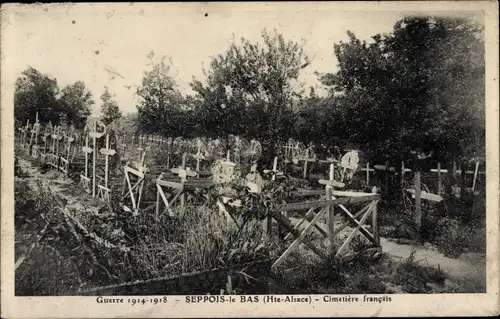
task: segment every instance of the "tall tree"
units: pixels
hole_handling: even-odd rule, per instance
[[[181,122],[182,114],[185,105],[182,95],[178,89],[174,79],[170,74],[172,70],[172,61],[166,61],[166,57],[161,57],[160,59],[156,59],[155,55],[152,51],[148,56],[150,61],[148,65],[150,69],[144,72],[141,86],[139,86],[136,93],[139,98],[139,104],[137,105],[139,126],[140,130],[147,132],[155,132],[169,136],[175,135],[179,135],[179,131],[183,128],[178,126]]]
[[[464,154],[482,153],[481,148],[474,146],[484,144],[484,42],[481,28],[467,19],[432,17],[407,17],[396,23],[392,34],[374,35],[372,43],[361,41],[349,32],[349,42],[337,44],[334,48],[338,61],[339,72],[322,76],[323,83],[331,87],[331,91],[339,95],[338,101],[344,117],[343,135],[371,150],[373,156],[380,160],[384,158],[396,161],[407,159],[413,150],[433,151],[445,160]]]
[[[122,114],[117,103],[113,98],[113,95],[109,92],[109,88],[105,85],[104,91],[100,98],[102,103],[101,106],[101,112],[102,122],[107,125],[121,118]]]
[[[59,122],[61,108],[58,101],[57,97],[59,90],[56,79],[40,72],[32,67],[28,67],[17,80],[15,85],[14,102],[14,111],[15,119],[24,124],[28,119],[33,122],[38,111],[39,119],[42,123],[46,123],[50,121],[54,124],[58,124]]]
[[[59,99],[59,103],[62,109],[61,113],[68,124],[74,125],[77,128],[83,128],[87,120],[91,113],[91,107],[94,103],[91,92],[86,87],[83,81],[78,81],[73,84],[65,86],[61,91],[61,95]]]
[[[309,64],[309,60],[304,50],[304,45],[291,40],[286,41],[283,36],[275,31],[262,30],[262,43],[253,43],[246,39],[242,38],[239,44],[234,40],[226,52],[213,58],[210,64],[210,68],[205,74],[207,79],[205,87],[195,80],[192,84],[193,89],[204,102],[205,114],[210,114],[214,119],[222,118],[223,122],[218,129],[218,134],[234,134],[240,132],[248,132],[248,135],[257,134],[262,141],[266,150],[274,151],[274,145],[288,136],[287,126],[291,124],[292,110],[291,105],[293,98],[302,95],[301,85],[297,81],[301,70]],[[259,126],[256,130],[255,124]]]

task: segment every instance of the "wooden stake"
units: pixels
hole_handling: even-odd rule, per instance
[[[183,191],[182,194],[180,196],[180,201],[181,211],[183,211],[185,206],[185,195]],[[182,170],[186,170],[186,153],[183,153],[182,158]],[[229,153],[228,154],[229,156]]]
[[[334,210],[334,205],[328,205],[325,209],[326,219],[327,217],[328,230],[327,230],[329,241],[329,248],[330,252],[333,252],[335,248],[335,243],[334,239],[335,239]],[[325,185],[326,200],[332,200],[333,194],[333,189],[332,185]],[[334,178],[334,165],[332,162],[330,165],[329,180],[333,182]]]
[[[277,170],[278,158],[279,157],[275,157],[274,159],[273,166],[273,170],[272,181],[275,181],[276,177]]]
[[[96,189],[96,171],[97,151],[97,142],[95,134],[93,137],[93,169],[92,176],[93,174],[92,185],[92,196],[95,197]],[[97,126],[95,121],[93,131],[96,132],[97,130]]]
[[[473,192],[475,189],[476,183],[478,172],[479,167],[479,163],[480,162],[476,161],[474,175],[472,189]]]
[[[374,201],[372,208],[372,230],[373,236],[375,240],[377,246],[380,246],[380,239],[378,223],[377,206],[377,202],[379,201]],[[377,193],[377,187],[374,186],[372,189],[372,193]]]
[[[439,161],[437,165],[438,182],[438,195],[441,195],[442,186],[441,173],[441,164]]]
[[[370,171],[369,162],[367,162],[366,167],[366,185],[369,186],[370,175]]]
[[[415,192],[415,221],[418,228],[420,230],[422,223],[421,199],[421,178],[420,171],[416,171],[414,176]]]
[[[303,174],[303,178],[306,179],[307,179],[307,168],[308,164],[307,166],[308,161],[309,149],[306,149],[306,155],[304,159]]]

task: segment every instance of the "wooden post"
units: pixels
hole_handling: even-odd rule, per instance
[[[436,194],[441,195],[442,187],[441,170],[441,164],[439,161],[437,165],[438,182],[438,193]]]
[[[272,235],[272,218],[271,214],[268,214],[266,219],[265,220],[264,228],[267,234],[270,236]],[[273,166],[273,170],[271,179],[274,181],[276,180],[277,168],[278,161],[278,157],[274,157]],[[286,215],[285,216],[289,215],[287,214],[289,213],[285,212]]]
[[[278,161],[278,157],[277,156],[274,158],[273,167],[272,181],[275,181],[276,179],[277,165]]]
[[[372,207],[372,230],[375,241],[377,246],[380,246],[380,239],[378,223],[377,206],[375,203]],[[377,193],[377,188],[375,185],[372,189],[372,193]]]
[[[161,198],[160,191],[158,184],[156,185],[157,189],[156,192],[157,196],[156,201],[156,218],[157,222],[159,220],[160,210],[160,202]],[[161,174],[160,177],[161,179]]]
[[[92,177],[93,175],[92,182],[92,196],[95,197],[96,189],[96,171],[97,151],[97,138],[95,134],[93,137],[93,168]],[[97,124],[95,121],[94,124],[93,131],[96,132],[97,130]]]
[[[404,162],[403,160],[401,163],[401,171],[400,182],[401,188],[404,184],[405,168]]]
[[[460,192],[460,199],[464,199],[465,198],[466,190],[466,168],[464,164],[462,163],[459,164],[460,176],[459,182]]]
[[[422,224],[421,198],[421,181],[420,170],[416,171],[414,176],[415,192],[415,222],[419,230],[419,232]]]
[[[181,211],[183,211],[185,206],[185,195],[183,191],[182,194],[180,196],[180,203]],[[186,153],[184,152],[182,156],[182,170],[186,170]]]
[[[270,236],[272,235],[272,217],[270,213],[268,211],[268,216],[264,219],[263,224],[264,231]],[[264,173],[268,174],[269,172],[271,175],[271,180],[274,181],[276,180],[276,176],[281,173],[277,171],[278,160],[278,156],[274,157],[273,165],[273,169],[271,170],[264,170]],[[283,214],[288,217],[288,213],[286,211],[280,213]]]
[[[476,184],[477,177],[478,173],[479,165],[479,161],[476,161],[474,175],[472,189],[473,193],[474,192]]]
[[[389,193],[389,189],[388,191],[389,185],[389,169],[390,171],[389,165],[389,161],[386,161],[385,163],[384,180],[384,189],[385,187],[384,193],[387,194]]]
[[[196,172],[199,173],[200,171],[201,149],[200,141],[198,139],[197,144],[197,151],[196,162],[197,160],[196,167]]]
[[[306,179],[307,179],[307,172],[308,160],[309,150],[307,147],[305,156],[304,160],[303,173],[303,178]]]
[[[369,186],[370,174],[370,169],[369,162],[367,162],[366,167],[366,185]]]
[[[335,249],[335,235],[334,214],[335,210],[334,209],[334,205],[330,205],[325,207],[325,211],[327,218],[328,231],[329,245],[329,249],[332,254]],[[333,185],[325,185],[326,200],[332,200],[333,194]],[[334,164],[332,163],[330,165],[329,178],[330,182],[334,180]]]
[[[85,177],[88,177],[88,156],[89,152],[84,150],[85,152]],[[89,141],[88,134],[86,137],[85,146],[88,151],[89,145]]]
[[[105,155],[105,187],[108,188],[108,184],[109,166],[109,156],[107,152]],[[106,151],[109,151],[109,134],[106,134],[106,140],[105,145]]]

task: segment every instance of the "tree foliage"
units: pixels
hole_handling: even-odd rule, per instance
[[[344,121],[339,121],[339,135],[349,136],[355,142],[372,151],[372,156],[378,159],[402,160],[409,157],[412,150],[420,149],[426,152],[434,151],[440,158],[449,159],[462,155],[473,156],[484,152],[484,42],[481,36],[481,29],[466,19],[429,17],[407,17],[396,23],[393,33],[382,35],[374,35],[372,43],[361,41],[349,32],[349,42],[337,44],[334,48],[339,69],[336,73],[324,75],[321,81],[341,97],[337,99]]]
[[[299,79],[300,72],[310,64],[302,43],[287,39],[276,31],[263,30],[261,41],[233,40],[225,52],[212,57],[204,79],[193,78],[190,84],[194,95],[182,95],[174,79],[172,62],[163,57],[156,57],[153,52],[148,56],[150,63],[137,90],[138,102],[137,126],[139,131],[170,136],[228,138],[232,134],[261,140],[266,156],[274,156],[275,146],[292,137],[306,143],[323,144],[330,148],[337,146],[351,147],[355,145],[377,162],[408,160],[415,149],[436,155],[442,162],[484,156],[485,130],[485,87],[484,37],[482,27],[465,18],[424,17],[410,17],[399,20],[391,33],[374,35],[370,41],[361,41],[350,31],[348,41],[335,44],[334,51],[338,64],[335,72],[320,75],[320,80],[330,93],[327,97],[318,96],[312,87],[307,96]],[[80,127],[89,115],[92,97],[81,81],[60,90],[56,80],[29,67],[16,82],[15,115],[17,120],[33,119],[38,110],[40,121],[57,124],[64,120]],[[120,115],[118,106],[107,89],[101,98],[104,122],[110,123]]]
[[[167,135],[178,135],[180,127],[178,125],[185,105],[182,96],[177,87],[175,80],[170,74],[172,70],[172,65],[171,61],[166,61],[166,56],[156,60],[155,54],[151,52],[148,57],[150,61],[149,64],[150,69],[144,72],[141,86],[138,87],[137,94],[140,100],[137,106],[139,123],[139,127],[141,131],[149,133],[157,133]]]
[[[87,119],[91,113],[90,108],[94,103],[91,92],[86,89],[85,85],[82,81],[78,81],[73,84],[66,86],[61,90],[61,95],[59,99],[59,102],[62,108],[62,113],[67,123],[73,125],[77,128],[84,128]]]
[[[102,104],[101,105],[101,110],[102,122],[107,125],[121,118],[122,114],[118,105],[114,99],[113,100],[113,95],[109,92],[109,88],[105,85],[104,91],[101,97]]]
[[[206,79],[205,85],[195,79],[191,84],[199,101],[199,118],[204,119],[200,127],[204,128],[213,136],[220,136],[224,137],[230,134],[243,134],[249,137],[256,137],[262,140],[265,148],[274,152],[274,144],[286,138],[289,132],[286,127],[292,124],[293,113],[292,108],[293,99],[302,94],[301,86],[298,82],[299,72],[309,64],[309,59],[305,53],[303,44],[290,40],[286,41],[282,34],[262,30],[262,43],[253,43],[242,37],[239,43],[234,40],[226,52],[212,58],[209,70],[205,71]]]
[[[56,79],[40,72],[32,67],[28,67],[16,81],[14,97],[14,111],[15,119],[23,123],[29,119],[32,123],[38,111],[39,115],[39,119],[43,124],[52,121],[54,124],[59,122],[59,115],[61,108],[57,98],[59,91]]]
[[[34,121],[37,111],[40,123],[48,123],[49,121],[56,125],[60,124],[64,122],[79,128],[83,127],[90,113],[90,108],[93,103],[91,92],[87,90],[84,83],[80,81],[75,82],[74,84],[65,86],[61,91],[59,88],[56,79],[40,72],[32,67],[28,67],[21,75],[16,82],[14,97],[14,111],[15,119],[25,124],[26,120]]]

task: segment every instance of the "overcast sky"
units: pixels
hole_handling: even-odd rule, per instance
[[[191,4],[169,3],[149,4],[105,4],[47,5],[27,6],[9,15],[9,32],[4,34],[9,44],[5,49],[3,58],[8,55],[9,80],[13,82],[28,65],[56,78],[60,87],[81,80],[91,91],[96,103],[93,107],[95,116],[100,108],[100,96],[105,85],[110,88],[124,113],[135,112],[135,86],[139,85],[146,66],[148,53],[153,50],[156,55],[171,57],[174,65],[176,82],[184,93],[191,92],[188,84],[194,77],[203,80],[202,63],[208,64],[211,56],[224,52],[228,47],[234,34],[236,38],[243,37],[258,42],[262,28],[276,29],[289,39],[306,41],[306,53],[314,60],[301,76],[307,87],[318,85],[314,72],[334,72],[336,63],[332,44],[347,40],[346,31],[352,30],[358,38],[369,40],[374,34],[390,32],[395,22],[404,16],[401,12],[384,10],[376,12],[367,10],[345,11],[333,4],[310,3],[228,4],[219,3]],[[116,71],[119,75],[113,75],[108,71]]]

